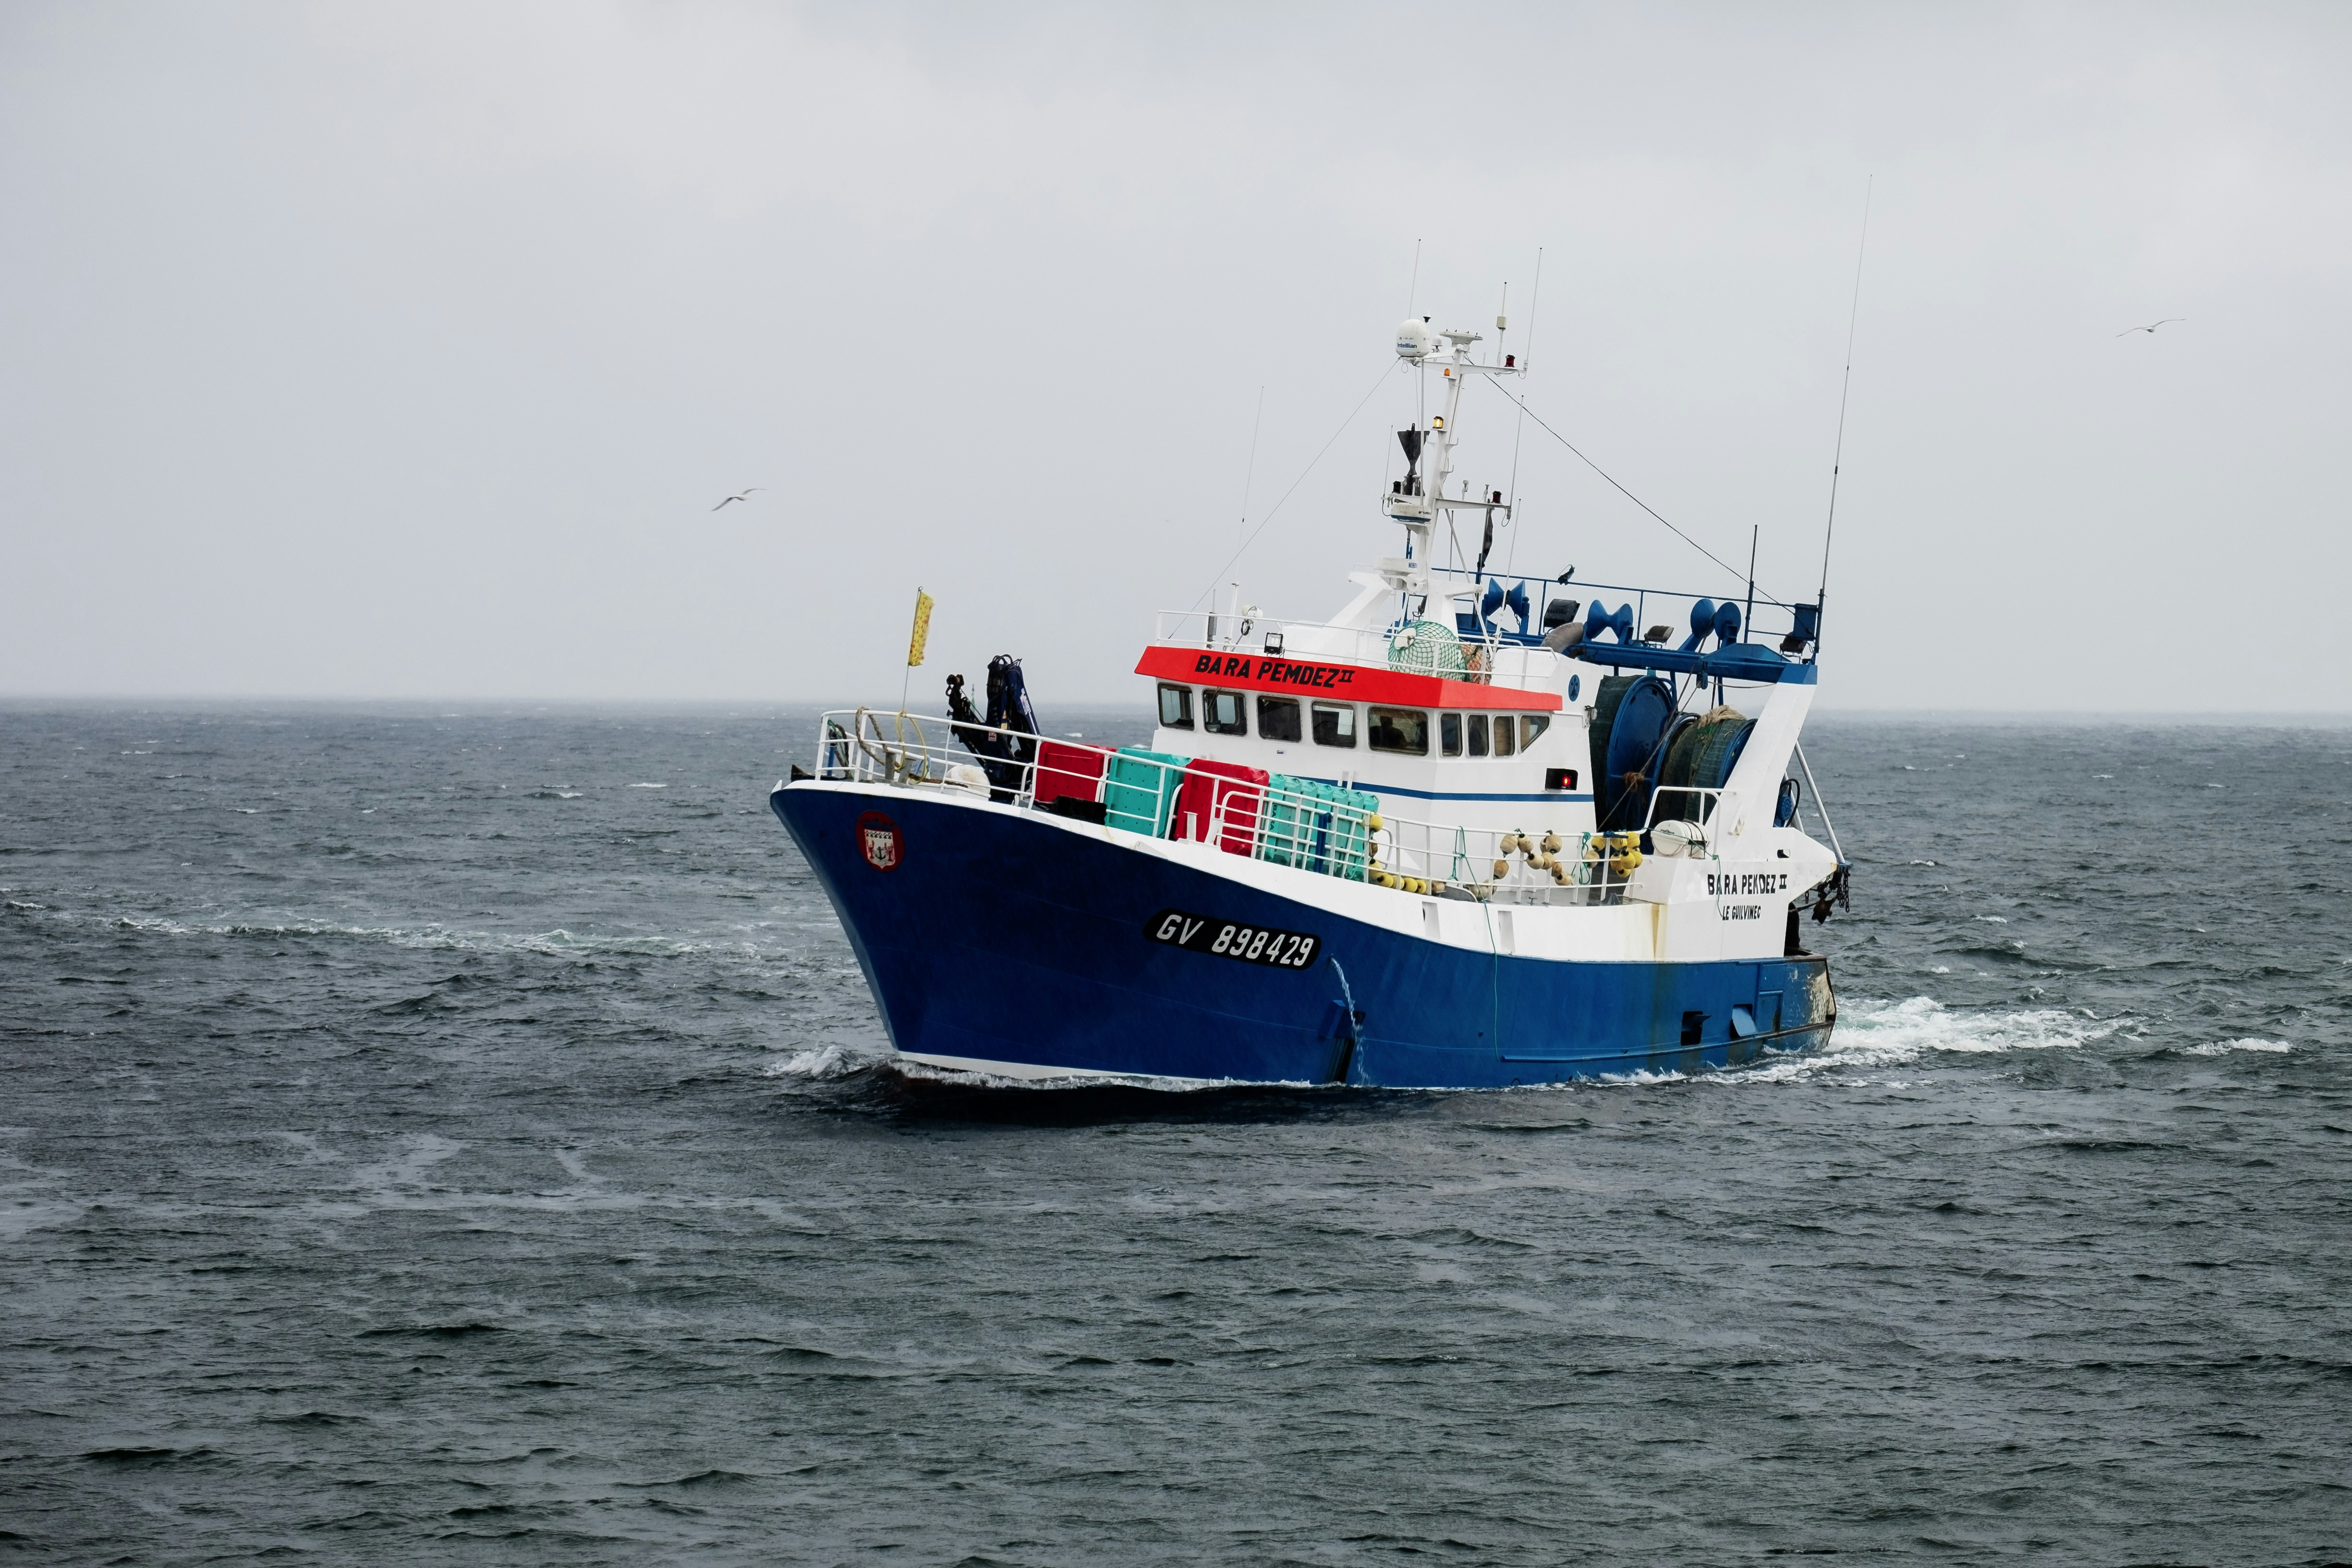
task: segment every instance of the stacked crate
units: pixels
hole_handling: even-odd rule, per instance
[[[1295,776],[1276,774],[1269,779],[1266,808],[1262,815],[1258,851],[1260,858],[1276,864],[1298,867],[1354,880],[1365,879],[1369,859],[1369,818],[1378,808],[1377,795]]]
[[[1102,796],[1107,825],[1154,837],[1167,837],[1188,758],[1129,746],[1108,758],[1104,775]]]

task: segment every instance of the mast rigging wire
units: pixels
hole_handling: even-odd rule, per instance
[[[1370,401],[1391,371],[1385,365],[1370,389],[1301,472],[1215,574],[1207,589],[1192,603],[1197,605],[1202,599],[1213,598],[1218,583],[1240,558],[1282,508]]]
[[[1253,432],[1245,470],[1245,477],[1239,515],[1239,525],[1246,528],[1248,503],[1254,480],[1255,462],[1261,426],[1265,388],[1262,384],[1253,424]]]
[[[1723,560],[1670,521],[1617,480],[1517,397],[1488,378],[1486,382],[1497,395],[1517,406],[1523,414],[1557,440],[1606,481],[1675,534],[1738,580],[1741,575],[1738,569]],[[1766,602],[1786,608],[1787,605],[1768,594],[1759,594]]]

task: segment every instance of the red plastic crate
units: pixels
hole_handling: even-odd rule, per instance
[[[1035,773],[1034,803],[1041,806],[1062,796],[1074,796],[1090,802],[1097,800],[1107,758],[1102,752],[1045,740],[1040,742]]]
[[[1206,840],[1213,816],[1221,805],[1225,816],[1219,846],[1228,853],[1249,855],[1255,840],[1256,825],[1269,775],[1268,771],[1224,763],[1196,759],[1188,764],[1179,790],[1171,837]]]

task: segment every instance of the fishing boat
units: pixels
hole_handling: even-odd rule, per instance
[[[1348,575],[1345,602],[1321,621],[1269,617],[1239,602],[1160,615],[1135,668],[1157,706],[1150,744],[1113,748],[1042,736],[1016,662],[992,664],[984,714],[951,679],[948,721],[864,708],[824,715],[814,768],[776,785],[770,801],[836,909],[898,1057],[933,1068],[1022,1079],[1113,1077],[1177,1084],[1252,1082],[1475,1089],[1721,1068],[1826,1041],[1836,1015],[1827,960],[1802,941],[1845,897],[1848,868],[1799,742],[1817,687],[1821,602],[1781,604],[1754,590],[1728,597],[1496,574],[1436,548],[1471,520],[1488,541],[1517,501],[1456,478],[1457,419],[1466,383],[1522,375],[1516,354],[1478,355],[1482,335],[1412,318],[1397,329],[1395,353],[1423,382],[1423,416],[1397,435],[1405,468],[1377,498],[1402,549]],[[1805,830],[1809,805],[1829,844]]]

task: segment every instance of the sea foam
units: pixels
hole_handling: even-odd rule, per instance
[[[1786,1081],[1837,1069],[1892,1068],[1916,1063],[1937,1054],[1979,1055],[2080,1047],[2110,1037],[2128,1021],[2123,1017],[2097,1018],[2062,1009],[1955,1009],[1925,996],[1900,1001],[1864,998],[1841,1000],[1836,1024],[1826,1045],[1811,1050],[1771,1058],[1753,1067],[1721,1075],[1726,1080],[1749,1083]]]

